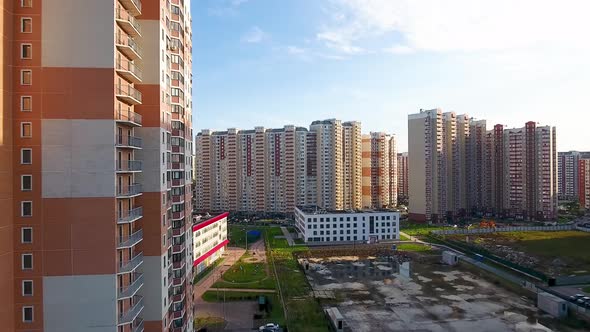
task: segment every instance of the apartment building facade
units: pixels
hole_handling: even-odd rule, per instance
[[[578,198],[579,190],[579,178],[581,173],[579,169],[579,163],[581,159],[590,159],[590,152],[569,151],[567,152],[558,152],[558,195],[560,200],[574,200]]]
[[[395,137],[382,132],[374,132],[367,135],[363,135],[362,140],[362,156],[363,174],[362,178],[363,208],[389,208],[397,206],[397,155],[396,150]]]
[[[0,209],[6,212],[0,225],[5,251],[0,253],[0,289],[5,294],[0,301],[0,326],[16,331],[95,331],[97,325],[106,331],[192,331],[192,289],[185,280],[191,280],[191,269],[177,269],[173,263],[183,261],[192,262],[192,237],[186,235],[190,225],[183,217],[191,212],[190,187],[192,136],[190,1],[88,0],[24,0],[2,2],[3,51],[2,76],[2,137],[0,141],[0,182],[9,190],[0,190]],[[64,12],[77,13],[64,20]]]
[[[437,109],[409,115],[409,167],[412,171],[409,176],[410,218],[417,220],[439,222],[473,214],[491,216],[506,216],[522,219],[550,220],[557,217],[557,160],[555,127],[538,126],[533,122],[527,122],[523,128],[506,129],[501,125],[496,125],[494,129],[487,131],[485,120],[476,120],[466,115],[456,115],[452,112],[445,113]]]
[[[404,201],[408,199],[408,180],[409,173],[408,162],[408,152],[397,153],[397,192],[398,200],[404,200]]]
[[[309,129],[289,125],[276,129],[266,129],[259,127],[253,130],[243,130],[231,129],[221,132],[215,132],[205,129],[196,136],[196,152],[201,158],[196,159],[196,209],[203,212],[229,210],[231,211],[292,213],[297,205],[313,205],[336,207],[340,209],[353,210],[362,208],[362,146],[361,124],[357,122],[343,122],[333,119],[312,122]],[[382,190],[386,198],[382,203],[386,206],[394,206],[397,202],[397,180],[390,181],[391,176],[397,178],[396,144],[394,137],[387,136],[387,140],[383,142],[383,179],[388,178]],[[237,195],[233,196],[234,187]],[[393,189],[395,194],[388,194]],[[393,172],[389,171],[393,164]]]
[[[580,208],[587,210],[590,210],[590,158],[586,159],[580,159],[578,162],[579,173],[578,182],[578,199],[580,204]]]

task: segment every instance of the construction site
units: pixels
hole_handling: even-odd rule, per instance
[[[508,288],[502,283],[488,277],[478,269],[464,262],[451,265],[441,263],[441,252],[435,249],[422,252],[408,252],[392,250],[383,246],[378,248],[356,248],[353,252],[349,248],[312,250],[299,257],[299,263],[303,266],[314,295],[332,317],[342,317],[342,331],[473,331],[584,331],[563,325],[558,321],[538,311],[533,300]]]

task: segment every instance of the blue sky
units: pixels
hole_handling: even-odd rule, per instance
[[[517,128],[530,120],[557,127],[559,150],[590,150],[590,22],[586,16],[590,9],[590,1],[582,0],[489,0],[193,0],[193,98],[196,133],[202,129],[250,128],[260,126],[271,128],[291,124],[307,127],[312,120],[331,118],[362,121],[363,133],[382,131],[397,134],[399,151],[407,150],[407,115],[423,108],[439,108],[488,120],[488,128],[497,123]]]

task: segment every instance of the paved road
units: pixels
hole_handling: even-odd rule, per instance
[[[286,227],[282,226],[280,227],[289,245],[289,246],[293,246],[295,243],[293,239],[291,234]]]
[[[196,317],[220,317],[225,319],[227,323],[225,330],[238,330],[245,329],[252,330],[253,326],[253,315],[258,312],[257,303],[255,302],[239,301],[241,302],[211,303],[204,302],[197,305],[196,310]]]
[[[220,279],[221,275],[231,267],[235,262],[239,260],[241,256],[245,253],[245,249],[241,248],[228,247],[224,255],[226,255],[225,260],[205,277],[194,285],[194,297],[196,303],[204,303],[201,298],[202,294],[210,288],[216,281]]]

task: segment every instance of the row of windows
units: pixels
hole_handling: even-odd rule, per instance
[[[344,217],[338,217],[340,218],[335,217],[331,218],[332,220],[328,217],[324,218],[325,217],[319,217],[319,222],[322,222],[327,221],[325,222],[334,221],[344,221]],[[396,220],[396,215],[392,216],[386,215],[388,216],[381,216],[381,220]],[[313,217],[315,218],[308,217],[306,222],[318,222],[318,219],[318,218]],[[372,220],[379,220],[379,216],[370,216],[369,219]],[[357,221],[357,217],[355,216],[356,217],[352,217],[352,221]],[[346,217],[346,221],[351,221],[351,217]],[[362,220],[364,221],[367,219],[363,215]]]
[[[313,242],[335,241],[355,241],[360,240],[355,236],[345,236],[347,237],[342,236],[338,237],[335,236],[331,238],[329,237],[312,237],[308,238],[308,241]],[[396,239],[396,237],[392,235],[381,235],[380,240]],[[363,235],[361,240],[367,240],[365,236],[364,237]]]

